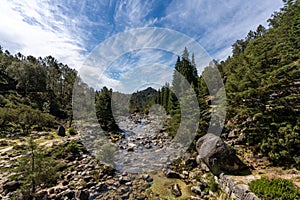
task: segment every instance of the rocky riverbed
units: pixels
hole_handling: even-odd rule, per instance
[[[153,116],[131,116],[131,117],[120,119],[119,125],[124,131],[124,133],[105,135],[94,125],[84,126],[85,133],[78,136],[70,136],[54,138],[51,132],[42,134],[34,139],[47,148],[59,149],[67,147],[71,144],[77,146],[79,150],[76,152],[66,152],[61,160],[65,166],[59,171],[60,175],[56,184],[50,187],[37,188],[36,199],[78,199],[82,200],[95,199],[202,199],[212,199],[221,195],[212,192],[209,186],[214,179],[212,175],[206,175],[209,170],[205,165],[198,165],[196,162],[196,155],[185,154],[184,159],[178,159],[182,154],[180,146],[173,145],[172,141],[164,130],[163,121]],[[21,150],[25,140],[20,140],[12,141],[2,145],[0,152],[0,165],[2,170],[0,172],[0,199],[25,199],[17,192],[20,187],[20,181],[10,178],[16,175],[12,169],[16,167],[17,162],[13,162],[21,156],[18,146]],[[111,161],[110,165],[104,164],[103,159],[103,145],[107,145],[108,141],[114,150],[107,155],[114,155],[114,159],[104,161]]]

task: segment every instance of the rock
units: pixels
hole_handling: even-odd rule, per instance
[[[131,194],[128,193],[126,193],[122,195],[121,198],[123,200],[129,199],[129,195]]]
[[[148,182],[153,182],[153,178],[149,176],[146,180]]]
[[[200,158],[210,169],[213,174],[218,175],[223,172],[228,173],[238,173],[242,170],[246,169],[246,166],[221,139],[221,138],[213,134],[209,133],[204,136],[200,138],[197,142],[196,148]]]
[[[96,185],[96,183],[94,182],[88,182],[85,187],[88,188],[90,188]]]
[[[201,195],[201,191],[202,192],[200,187],[198,186],[192,186],[191,189],[192,192],[196,194]]]
[[[175,184],[171,186],[171,190],[172,194],[173,194],[177,197],[181,196],[182,194],[180,188],[178,184]]]
[[[62,137],[66,136],[65,128],[61,125],[60,125],[57,131],[57,134]]]
[[[104,165],[103,172],[105,174],[109,176],[113,176],[115,172],[115,169],[109,165]]]
[[[190,167],[193,168],[197,167],[197,163],[196,158],[187,158],[189,159],[185,160],[185,165]]]
[[[69,181],[65,180],[62,182],[63,187],[64,186],[65,186],[69,184]]]
[[[168,169],[163,173],[165,174],[167,178],[181,178],[180,174],[170,169]]]
[[[134,151],[134,147],[128,147],[127,150],[129,152],[133,152]]]
[[[68,181],[72,179],[73,175],[74,174],[68,174],[65,178],[67,179],[65,180],[69,180]]]
[[[43,191],[45,190],[41,191],[40,191],[35,194],[35,199],[42,200],[47,200],[48,199],[48,195],[47,191]]]
[[[85,176],[87,177],[84,177],[84,181],[87,182],[91,182],[89,181],[93,180],[93,177],[89,176]]]
[[[189,172],[187,171],[182,171],[182,174],[187,177],[189,176]]]
[[[77,199],[82,200],[88,200],[90,195],[89,191],[87,190],[78,190],[77,192],[76,190],[75,196]]]
[[[3,184],[3,190],[5,195],[11,192],[13,192],[17,190],[20,186],[20,183],[16,181],[9,181],[11,182],[7,182]]]
[[[203,190],[208,187],[208,184],[205,182],[201,180],[200,179],[197,183],[197,185],[201,188],[199,189]]]
[[[242,184],[238,184],[234,187],[233,192],[234,192],[236,197],[239,199],[244,199],[245,195],[249,192],[247,185]]]
[[[202,198],[194,196],[192,196],[191,195],[190,200],[202,200]]]
[[[131,181],[130,177],[127,176],[123,177],[125,176],[121,176],[119,179],[119,183],[122,184],[124,184]]]
[[[73,199],[75,196],[75,192],[72,190],[67,190],[63,192],[58,195],[61,196],[64,200],[67,196],[68,199]]]
[[[49,190],[49,194],[54,194],[55,192],[54,188],[50,188]]]

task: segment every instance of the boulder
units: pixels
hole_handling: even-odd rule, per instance
[[[198,157],[208,166],[210,170],[214,175],[218,175],[223,172],[226,173],[237,174],[241,173],[241,171],[245,172],[246,166],[234,153],[221,139],[220,137],[210,133],[209,133],[197,140],[196,148],[198,153]]]
[[[57,134],[62,137],[66,136],[66,132],[64,126],[60,125],[58,129],[57,130]]]

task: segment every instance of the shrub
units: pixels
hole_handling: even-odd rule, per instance
[[[97,158],[101,161],[108,164],[112,164],[113,163],[115,151],[116,151],[114,146],[110,144],[104,144],[100,149],[100,150],[97,155]]]
[[[75,126],[74,128],[73,126],[69,128],[69,134],[72,136],[77,134],[77,129],[76,131]]]
[[[277,178],[270,180],[264,177],[263,178],[251,181],[249,185],[251,191],[255,193],[258,197],[264,199],[285,200],[289,200],[300,199],[300,191],[296,188],[294,186],[292,180],[283,179]]]
[[[76,154],[80,152],[81,148],[78,146],[77,141],[73,140],[66,146],[66,151],[68,152],[75,153]]]

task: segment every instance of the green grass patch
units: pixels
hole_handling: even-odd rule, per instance
[[[249,184],[250,190],[256,194],[259,198],[266,200],[289,200],[300,199],[300,190],[296,188],[293,184],[292,180],[284,179],[277,178],[270,180],[267,178],[263,177],[260,179],[254,180]]]

